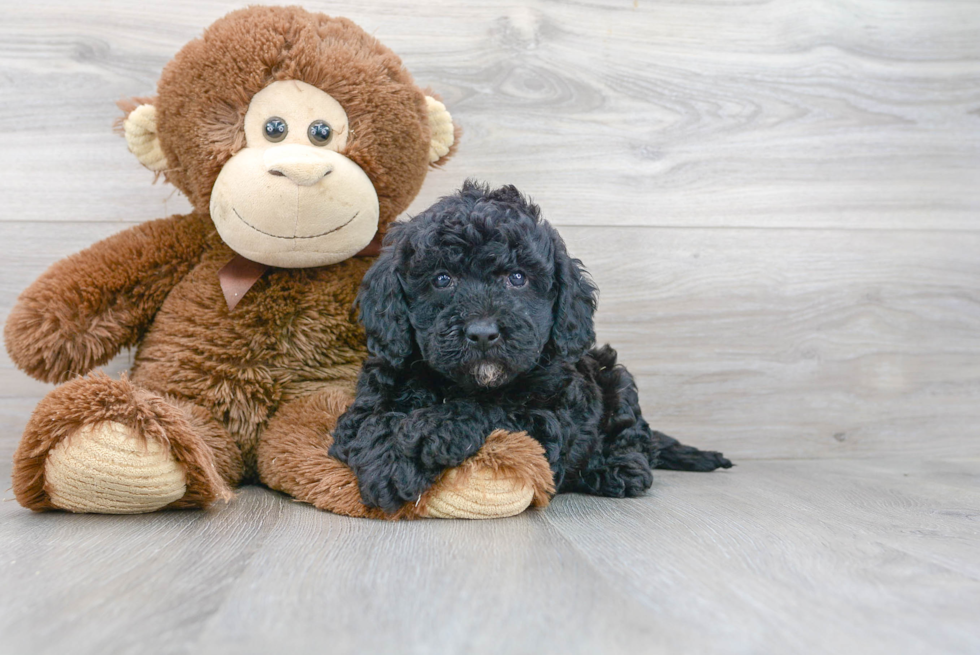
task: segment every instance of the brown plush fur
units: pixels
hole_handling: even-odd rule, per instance
[[[218,237],[208,213],[209,192],[222,166],[242,144],[242,121],[252,96],[274,80],[297,79],[321,88],[342,103],[354,132],[344,152],[368,174],[380,197],[380,231],[411,203],[426,175],[429,132],[424,96],[393,53],[349,21],[305,12],[297,8],[256,7],[231,13],[185,47],[164,70],[156,99],[160,140],[170,164],[164,176],[188,196],[196,212],[138,225],[55,264],[22,294],[5,327],[6,347],[16,365],[40,380],[65,383],[41,402],[28,426],[15,458],[14,489],[20,503],[37,511],[54,508],[43,488],[46,453],[84,424],[112,420],[129,425],[143,438],[166,442],[187,472],[188,493],[172,507],[206,506],[243,482],[259,481],[322,508],[355,516],[380,516],[362,505],[351,471],[326,455],[333,423],[349,401],[365,348],[365,337],[351,310],[359,283],[373,259],[355,258],[330,266],[306,269],[271,269],[247,293],[232,313],[227,307],[216,274],[235,254]],[[128,346],[138,346],[130,378],[115,382],[101,375],[78,379]],[[424,510],[424,502],[399,514],[408,518]],[[544,497],[551,491],[545,483],[529,473]],[[487,456],[505,463],[503,453]]]
[[[343,153],[360,166],[373,182],[379,198],[382,234],[389,222],[406,209],[419,190],[425,176],[430,135],[425,97],[395,53],[347,19],[309,13],[298,7],[252,7],[231,13],[208,28],[202,37],[187,44],[164,69],[158,85],[157,113],[162,147],[170,165],[164,177],[182,191],[200,212],[208,209],[212,184],[222,166],[242,145],[244,117],[252,97],[273,81],[300,80],[321,89],[338,101],[350,119],[351,137]]]
[[[120,349],[133,346],[138,342],[164,300],[176,284],[197,264],[209,235],[214,229],[208,216],[187,216],[153,221],[135,227],[54,264],[22,294],[9,316],[4,331],[5,343],[12,360],[29,375],[46,382],[63,382],[108,362]]]

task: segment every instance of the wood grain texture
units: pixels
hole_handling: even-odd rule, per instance
[[[0,653],[261,653],[265,652],[678,653],[972,653],[980,649],[980,573],[975,519],[980,513],[980,460],[751,462],[716,475],[661,472],[649,496],[629,501],[562,495],[545,511],[493,522],[437,521],[391,524],[332,516],[260,488],[247,488],[229,505],[213,511],[132,516],[34,515],[10,502],[0,506]]]
[[[597,320],[598,339],[611,342],[637,377],[645,412],[654,424],[691,442],[727,450],[741,457],[833,457],[904,453],[924,456],[980,456],[977,414],[980,401],[980,272],[980,240],[975,233],[958,234],[854,231],[845,238],[835,231],[615,229],[596,233],[589,227],[563,229],[571,250],[588,263],[602,292]],[[622,257],[631,250],[645,253],[643,258]]]
[[[601,290],[597,326],[599,341],[612,343],[637,379],[646,416],[656,427],[692,443],[721,450],[735,458],[840,457],[906,454],[927,457],[980,456],[977,421],[980,393],[980,233],[898,232],[816,230],[596,228],[568,225],[561,229],[572,253],[586,262]],[[0,321],[6,317],[13,296],[56,258],[119,229],[118,223],[87,223],[77,228],[77,244],[48,243],[52,223],[0,223],[0,241],[23,243],[24,251],[8,258],[9,273],[0,283]],[[51,387],[31,381],[0,354],[0,393],[38,398]],[[109,367],[117,373],[129,364],[126,353]]]
[[[978,229],[980,142],[980,14],[969,0],[926,2],[918,0],[665,2],[618,0],[593,2],[459,3],[446,0],[421,3],[385,1],[308,3],[308,7],[351,17],[398,52],[419,81],[439,91],[467,133],[457,160],[427,185],[415,208],[423,207],[471,174],[497,183],[512,182],[535,193],[547,206],[567,207],[563,222],[583,225],[776,226]],[[0,32],[0,125],[6,137],[0,155],[1,220],[144,220],[186,207],[167,187],[146,188],[151,175],[140,169],[110,129],[118,98],[152,93],[161,68],[184,43],[238,3],[158,0],[138,4],[116,0],[95,5],[57,1],[6,4]],[[50,183],[50,163],[71,160],[71,174]]]
[[[656,511],[643,501],[621,504],[602,499],[574,498],[544,516],[617,586],[641,597],[676,638],[668,652],[778,652],[825,653],[972,652],[976,647],[976,613],[980,579],[976,556],[980,551],[974,521],[978,496],[974,472],[972,490],[925,478],[918,464],[892,460],[885,466],[849,461],[751,463],[730,476],[705,476],[687,484],[687,479],[666,478],[667,488],[658,487]],[[953,472],[967,466],[961,462],[944,466]]]
[[[439,92],[465,131],[458,157],[431,175],[409,214],[457,188],[465,177],[515,184],[534,196],[603,289],[597,329],[638,377],[644,409],[656,427],[736,457],[736,469],[712,475],[660,474],[650,495],[632,502],[561,496],[547,511],[490,523],[385,524],[334,517],[256,487],[216,511],[129,517],[32,515],[6,496],[0,509],[0,653],[494,652],[641,653],[975,653],[980,651],[980,537],[980,289],[980,10],[971,0],[786,0],[427,2],[306,2],[308,8],[351,17],[400,54],[419,82]],[[112,128],[119,98],[152,93],[163,65],[205,26],[244,1],[70,1],[3,2],[0,41],[0,319],[4,321],[18,293],[52,262],[137,222],[188,210],[186,200],[138,166]],[[0,479],[9,480],[11,454],[37,400],[50,388],[23,376],[0,352]],[[124,353],[108,367],[118,374],[130,361]]]
[[[980,204],[980,50],[980,14],[970,2],[863,1],[846,3],[751,2],[531,2],[522,5],[388,2],[309,5],[354,18],[402,54],[418,80],[439,90],[466,131],[458,157],[431,177],[410,212],[453,190],[465,176],[516,183],[535,198],[597,275],[604,295],[599,336],[614,343],[638,374],[648,412],[668,428],[745,457],[862,455],[890,449],[940,455],[977,452],[977,315],[975,240]],[[111,129],[117,98],[152,92],[162,67],[177,49],[236,3],[172,2],[76,4],[55,1],[7,6],[0,30],[0,171],[0,242],[10,245],[0,265],[0,321],[18,293],[51,262],[131,223],[188,209],[186,200],[140,168]],[[0,395],[39,396],[47,389],[15,371],[0,353]]]

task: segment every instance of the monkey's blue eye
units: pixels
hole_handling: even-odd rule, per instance
[[[279,142],[284,139],[288,132],[288,126],[284,120],[278,117],[271,117],[266,122],[263,129],[264,135],[267,140],[271,142]]]
[[[518,271],[517,272],[511,273],[508,277],[508,281],[511,286],[516,287],[521,287],[525,285],[527,281],[526,275],[522,272]]]
[[[322,120],[317,120],[310,124],[308,132],[309,138],[312,143],[317,146],[321,146],[325,145],[331,140],[332,134],[332,130],[329,124]]]
[[[445,273],[440,273],[434,277],[432,283],[435,288],[441,289],[446,288],[451,285],[452,281],[452,277]]]

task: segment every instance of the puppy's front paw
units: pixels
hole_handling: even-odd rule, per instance
[[[436,518],[460,518],[479,519],[508,517],[521,513],[531,505],[545,507],[555,491],[552,472],[541,445],[525,433],[496,430],[488,436],[483,446],[477,453],[457,467],[447,470],[426,494],[421,516]]]

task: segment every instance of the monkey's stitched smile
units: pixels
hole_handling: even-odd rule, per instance
[[[304,236],[295,236],[291,237],[278,235],[267,232],[253,225],[244,219],[236,209],[232,207],[233,211],[240,220],[246,225],[252,229],[268,236],[279,239],[291,240],[296,239],[311,239],[320,237],[337,231],[348,225],[356,219],[360,211],[355,212],[353,216],[344,223],[336,227],[316,235]]]

